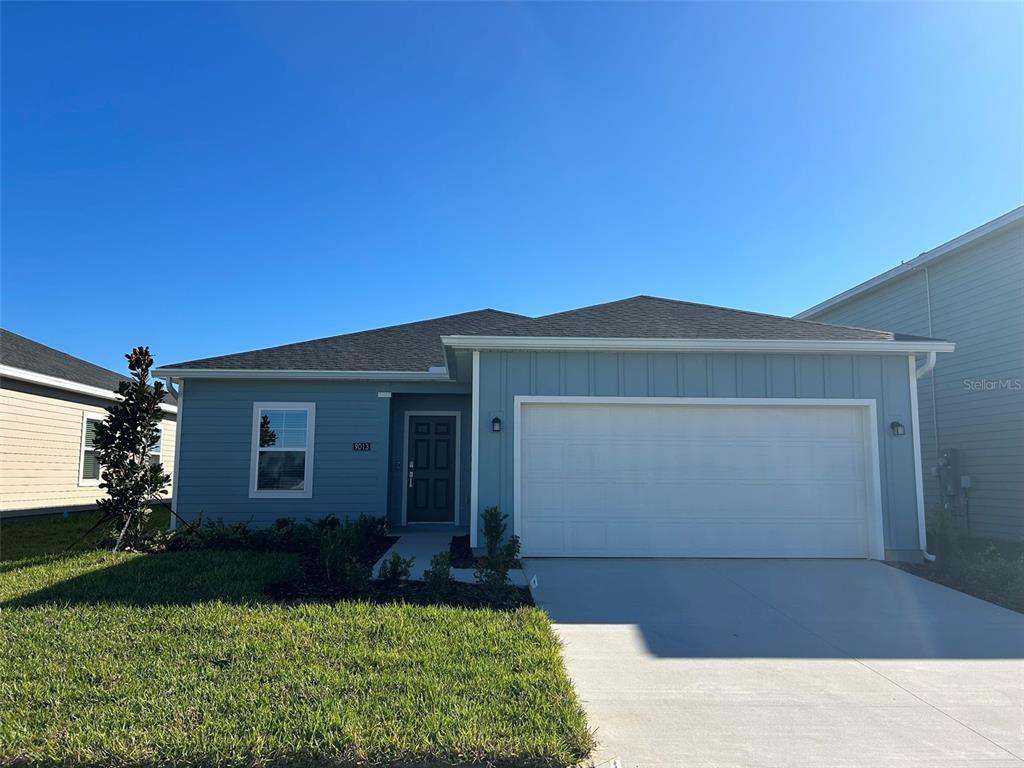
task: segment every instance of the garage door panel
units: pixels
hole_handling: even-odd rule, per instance
[[[624,482],[632,477],[651,479],[667,476],[697,481],[702,478],[727,477],[731,479],[772,480],[789,478],[818,480],[826,474],[835,479],[863,480],[863,443],[811,441],[773,441],[767,440],[700,445],[698,441],[657,439],[645,440],[638,438],[622,440],[610,434],[602,442],[570,440],[558,445],[543,441],[529,441],[530,450],[524,455],[524,469],[533,478],[555,477],[594,478],[609,476]]]
[[[861,407],[525,404],[521,420],[519,523],[524,555],[537,556],[863,557],[868,553],[868,452]]]

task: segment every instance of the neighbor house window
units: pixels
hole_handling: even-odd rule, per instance
[[[156,467],[161,462],[162,434],[162,429],[158,428],[156,432],[157,436],[157,443],[150,447],[149,458],[150,467]]]
[[[79,485],[98,485],[100,481],[100,474],[101,468],[96,456],[95,443],[95,434],[96,426],[106,418],[101,414],[83,413]]]
[[[314,403],[255,403],[253,411],[252,450],[250,477],[250,496],[312,497],[312,473],[315,408]]]

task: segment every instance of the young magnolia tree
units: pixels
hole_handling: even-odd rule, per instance
[[[158,381],[151,385],[149,381],[153,360],[148,347],[138,347],[126,356],[132,380],[120,382],[117,391],[122,400],[107,408],[107,418],[96,427],[95,438],[96,455],[102,469],[100,487],[106,489],[108,497],[98,501],[102,522],[113,525],[119,533],[113,549],[137,547],[143,538],[150,511],[149,502],[159,496],[170,480],[160,463],[151,461],[150,450],[159,440],[160,407],[165,393],[163,384]]]

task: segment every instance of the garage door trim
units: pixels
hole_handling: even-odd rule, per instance
[[[883,520],[876,401],[872,399],[762,398],[661,397],[577,396],[518,395],[514,397],[513,432],[513,532],[521,538],[523,517],[521,503],[522,479],[521,475],[522,455],[522,413],[524,405],[535,404],[596,405],[630,405],[703,406],[796,407],[818,408],[831,407],[856,407],[861,409],[868,449],[867,466],[869,483],[866,527],[868,535],[868,559],[884,560]]]

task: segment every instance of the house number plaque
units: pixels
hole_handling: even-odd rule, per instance
[[[369,442],[352,442],[352,451],[370,451],[372,444]]]

